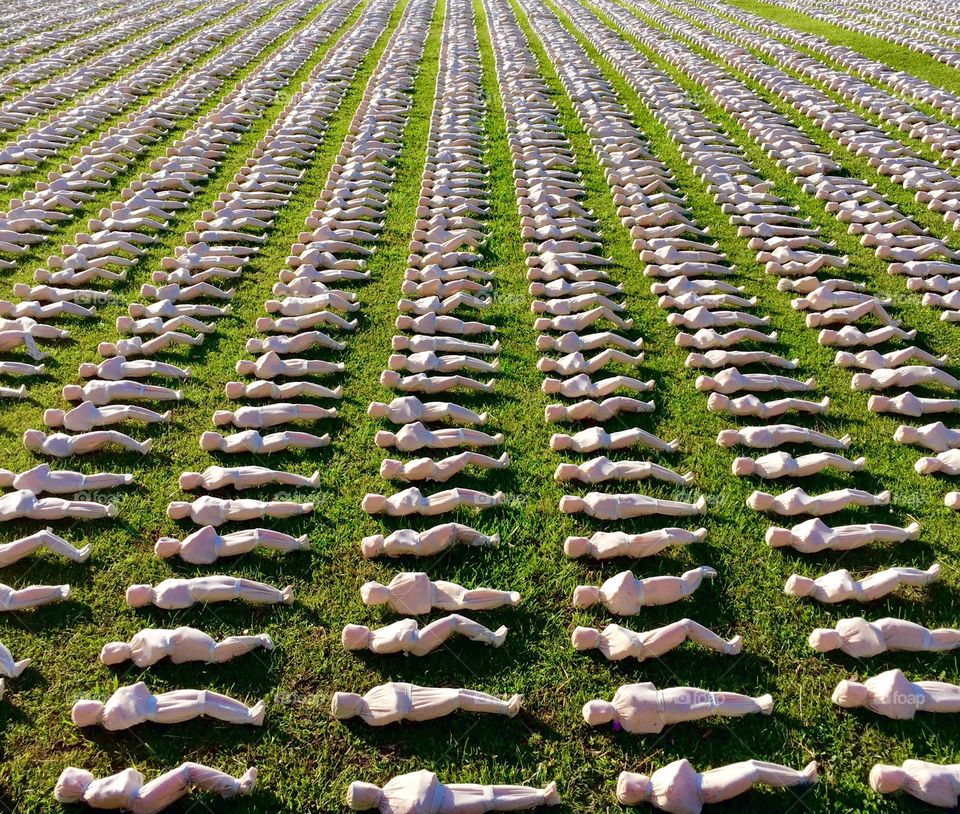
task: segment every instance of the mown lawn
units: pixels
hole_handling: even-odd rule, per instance
[[[226,401],[222,393],[285,257],[326,178],[369,77],[406,5],[400,1],[388,30],[366,59],[303,184],[239,288],[233,313],[195,352],[169,354],[194,370],[173,424],[150,432],[156,447],[146,459],[110,454],[62,464],[71,468],[135,472],[138,486],[117,492],[118,521],[55,524],[74,544],[92,543],[92,560],[77,566],[40,554],[0,574],[8,585],[70,582],[76,597],[63,605],[0,618],[0,641],[33,664],[0,703],[0,807],[26,812],[57,810],[50,793],[62,767],[75,764],[102,775],[134,764],[150,777],[187,759],[235,772],[257,765],[262,780],[255,795],[226,803],[197,795],[179,810],[284,812],[339,811],[351,779],[379,782],[405,771],[427,767],[449,781],[558,783],[568,812],[620,811],[612,793],[620,770],[647,771],[683,756],[703,768],[754,757],[800,766],[813,758],[822,764],[822,783],[809,793],[754,794],[713,811],[920,811],[904,798],[881,799],[865,785],[871,764],[914,757],[956,763],[960,729],[947,715],[901,723],[833,708],[828,698],[837,680],[901,666],[911,677],[960,681],[957,659],[950,655],[905,655],[862,661],[813,653],[805,641],[810,629],[859,613],[858,607],[803,604],[780,592],[788,574],[817,574],[843,566],[862,575],[892,565],[943,565],[944,579],[925,591],[904,591],[862,610],[866,617],[901,616],[934,627],[958,624],[957,518],[941,504],[947,482],[916,475],[912,466],[921,451],[892,443],[896,419],[866,413],[866,395],[849,391],[849,378],[745,248],[664,131],[616,71],[583,41],[661,157],[671,166],[701,225],[710,225],[781,336],[783,356],[796,357],[834,403],[828,416],[806,423],[837,435],[853,434],[851,457],[867,456],[868,471],[852,478],[818,477],[802,483],[810,493],[846,485],[894,492],[890,512],[859,510],[836,516],[836,522],[921,522],[919,542],[814,558],[768,549],[762,540],[767,521],[743,506],[754,484],[729,473],[734,454],[713,441],[728,419],[709,413],[645,279],[588,140],[539,42],[533,46],[569,133],[610,255],[647,348],[644,376],[657,380],[655,414],[608,424],[609,431],[636,424],[681,444],[680,454],[653,459],[696,474],[695,492],[709,497],[706,542],[639,562],[572,562],[561,554],[565,536],[602,527],[563,516],[556,508],[563,489],[551,479],[560,457],[549,450],[537,362],[503,115],[482,5],[474,2],[484,68],[492,207],[484,267],[497,273],[495,306],[489,313],[504,346],[497,394],[468,400],[492,413],[512,460],[511,469],[456,483],[508,494],[504,508],[455,518],[502,537],[500,548],[451,551],[430,561],[366,562],[358,551],[362,536],[402,524],[370,518],[359,509],[363,494],[393,490],[377,473],[383,454],[372,442],[379,423],[366,418],[366,404],[391,397],[377,382],[387,356],[419,189],[436,77],[443,7],[441,0],[427,42],[382,243],[370,265],[374,280],[360,289],[360,328],[349,336],[341,417],[316,430],[334,435],[329,449],[271,456],[256,463],[322,476],[319,492],[314,516],[271,526],[311,536],[313,550],[284,556],[257,553],[207,569],[153,558],[156,537],[188,529],[165,518],[166,503],[179,498],[178,473],[210,464],[196,440]],[[338,641],[344,623],[384,624],[392,615],[362,606],[357,588],[368,579],[387,581],[400,568],[428,570],[433,578],[519,591],[523,605],[476,617],[493,628],[506,623],[511,633],[499,651],[458,640],[425,659],[346,654]],[[688,615],[725,636],[743,635],[744,654],[729,659],[688,646],[654,662],[613,664],[572,650],[568,633],[578,623],[602,627],[610,620],[602,610],[573,611],[572,588],[632,568],[637,575],[676,574],[701,563],[715,567],[720,575],[682,604],[652,609],[625,624],[641,630]],[[584,726],[581,704],[634,680],[775,695],[775,715],[673,727],[660,736],[639,738]],[[142,679],[156,690],[202,686],[249,700],[267,698],[267,722],[261,730],[196,722],[169,728],[145,726],[124,734],[81,732],[70,723],[69,709],[76,697],[106,697],[116,686]],[[360,691],[390,679],[525,695],[524,710],[514,721],[461,715],[434,722],[379,730],[333,721],[328,710],[332,691]],[[944,323],[786,177],[724,112],[656,54],[647,54],[699,100],[708,116],[722,123],[766,177],[852,257],[851,275],[894,299],[896,315],[921,332],[921,345],[960,359],[960,329]],[[245,631],[271,633],[278,646],[218,667],[160,664],[146,671],[105,669],[96,657],[104,641],[127,638],[143,626],[195,625],[218,637]],[[122,601],[126,584],[219,571],[297,588],[297,604],[264,609],[231,604],[178,612],[132,611]],[[4,467],[21,471],[35,462],[19,442],[23,429],[39,426],[43,407],[62,406],[59,391],[103,339],[112,339],[118,307],[108,307],[102,322],[71,325],[72,339],[54,349],[46,378],[32,386],[30,401],[3,404]],[[246,135],[197,200],[115,293],[128,302],[244,160],[291,94],[356,15],[298,73],[258,127]],[[749,0],[737,4],[830,37],[957,91],[960,73],[925,58]],[[900,190],[880,187],[940,235],[945,227]],[[813,134],[856,174],[872,172],[818,132]],[[31,279],[35,257],[4,277],[4,287]],[[6,540],[34,530],[36,523],[8,527]],[[649,484],[641,490],[672,498],[677,490]],[[639,531],[667,523],[636,521],[622,527]],[[55,238],[67,243],[86,215]],[[230,464],[253,463],[252,456],[230,456]],[[249,496],[279,497],[278,489],[264,489]],[[90,206],[91,213],[116,196],[112,192]]]

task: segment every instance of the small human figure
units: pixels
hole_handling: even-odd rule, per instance
[[[144,682],[137,683],[117,688],[106,702],[89,699],[77,700],[71,710],[71,719],[77,727],[100,726],[109,731],[124,730],[143,723],[175,724],[205,716],[229,723],[262,726],[266,703],[261,701],[251,707],[225,695],[204,690],[179,690],[156,694],[151,693]]]
[[[68,767],[60,774],[54,792],[55,799],[60,803],[69,804],[82,802],[93,808],[116,810],[120,809],[133,811],[137,814],[158,814],[183,797],[193,788],[216,793],[225,798],[250,794],[256,785],[257,769],[250,768],[238,778],[200,764],[186,762],[146,783],[142,773],[130,767],[116,774],[96,779],[92,773],[75,767]]]
[[[360,590],[362,601],[369,606],[387,604],[399,614],[424,615],[434,608],[448,611],[471,610],[487,610],[507,606],[515,607],[520,604],[520,594],[515,591],[504,591],[487,588],[466,589],[459,585],[443,581],[431,581],[425,572],[402,572],[393,578],[387,586],[373,581],[365,583]]]
[[[623,805],[637,805],[648,802],[655,808],[674,814],[699,814],[705,804],[717,803],[734,798],[758,785],[785,788],[810,785],[817,782],[817,763],[812,761],[800,771],[782,765],[753,759],[697,773],[687,759],[681,759],[656,770],[651,776],[623,771],[617,781],[617,798]]]
[[[419,628],[416,619],[403,619],[374,631],[363,625],[348,625],[343,628],[341,640],[346,650],[367,650],[379,654],[390,654],[401,653],[420,656],[428,655],[454,635],[461,635],[472,641],[498,647],[505,641],[508,630],[504,625],[494,631],[460,614],[450,614]]]
[[[346,797],[347,806],[353,810],[377,809],[383,814],[481,814],[494,811],[517,811],[560,804],[556,783],[552,782],[541,790],[525,786],[462,784],[442,784],[434,773],[424,770],[394,777],[382,787],[358,781],[350,784]]]
[[[741,653],[742,637],[738,636],[727,640],[695,621],[685,618],[661,627],[645,631],[633,631],[616,624],[609,624],[602,631],[594,628],[578,626],[573,632],[571,639],[573,647],[579,651],[598,649],[607,660],[618,661],[629,658],[641,661],[659,657],[676,648],[688,640],[714,651],[729,655]]]
[[[574,588],[573,603],[576,608],[587,608],[599,602],[611,613],[622,616],[639,614],[642,608],[674,603],[696,591],[705,579],[712,579],[718,573],[707,565],[686,571],[680,577],[661,576],[638,579],[628,570],[609,578],[600,586],[581,585]]]
[[[129,642],[109,642],[102,647],[99,657],[102,663],[109,666],[121,664],[130,659],[138,668],[146,668],[168,657],[173,664],[196,662],[212,664],[223,663],[258,648],[272,650],[274,646],[272,638],[267,634],[234,636],[228,637],[218,642],[207,634],[195,628],[182,626],[172,629],[145,628],[136,633]]]
[[[849,680],[840,681],[831,697],[832,702],[838,706],[846,708],[864,707],[877,714],[896,720],[912,720],[918,711],[934,713],[960,713],[960,686],[938,681],[924,681],[912,682],[898,669],[891,669],[860,682]]]
[[[677,687],[659,690],[650,682],[621,685],[610,702],[594,698],[585,704],[582,711],[587,724],[594,726],[615,722],[624,730],[632,734],[659,733],[667,725],[713,717],[738,717],[758,713],[770,716],[773,710],[773,699],[769,694],[757,697],[729,692],[716,692],[690,687]]]
[[[515,694],[505,701],[487,693],[465,689],[453,689],[437,687],[424,687],[402,682],[389,682],[372,688],[364,695],[346,692],[334,692],[331,704],[332,716],[341,720],[359,716],[367,725],[378,727],[402,721],[424,721],[446,716],[458,710],[515,717],[520,710],[522,696]]]

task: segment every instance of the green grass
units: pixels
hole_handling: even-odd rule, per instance
[[[443,3],[437,9],[416,85],[382,242],[370,264],[373,281],[357,290],[362,304],[359,329],[348,336],[341,419],[317,427],[334,435],[329,449],[269,456],[256,462],[304,473],[320,468],[323,482],[314,516],[270,525],[312,537],[313,550],[289,555],[256,554],[203,569],[152,557],[156,536],[187,530],[164,516],[167,501],[180,498],[176,475],[211,463],[196,441],[226,399],[221,394],[287,253],[312,208],[370,77],[406,5],[400,2],[384,35],[364,61],[302,184],[239,286],[234,312],[196,352],[169,354],[194,369],[173,425],[152,431],[156,448],[144,461],[112,454],[62,463],[68,468],[135,472],[138,487],[117,491],[119,521],[54,524],[71,542],[95,546],[91,562],[75,566],[42,554],[3,571],[2,580],[14,586],[69,581],[76,590],[74,602],[0,618],[0,641],[34,663],[0,702],[0,808],[28,812],[59,810],[50,794],[60,769],[71,764],[103,774],[134,764],[150,777],[188,758],[235,772],[255,764],[262,778],[255,795],[226,803],[195,795],[192,804],[215,811],[339,811],[349,780],[381,781],[404,771],[429,767],[447,781],[541,783],[557,779],[568,811],[617,812],[612,790],[619,770],[649,770],[684,755],[703,768],[754,756],[799,765],[816,757],[824,780],[810,793],[755,794],[743,799],[751,811],[920,811],[906,799],[882,799],[864,785],[871,764],[913,757],[957,762],[957,725],[944,716],[901,723],[832,708],[828,695],[838,679],[900,666],[912,677],[959,679],[955,656],[885,656],[868,662],[815,654],[805,645],[808,631],[859,610],[797,602],[780,591],[789,573],[817,574],[842,566],[863,574],[890,565],[944,565],[945,580],[927,590],[899,593],[862,610],[868,619],[897,614],[932,626],[957,624],[957,517],[941,505],[947,482],[915,475],[911,465],[921,452],[891,442],[897,419],[866,414],[866,396],[849,391],[849,372],[840,370],[732,230],[664,130],[613,67],[587,46],[658,154],[672,169],[700,224],[710,226],[781,335],[783,356],[797,356],[834,405],[829,416],[809,423],[830,432],[854,434],[853,454],[868,457],[868,472],[853,478],[821,477],[803,483],[810,493],[849,484],[895,494],[889,522],[923,524],[920,542],[814,559],[768,549],[762,541],[766,522],[742,505],[754,485],[730,475],[731,454],[712,440],[729,421],[707,411],[655,299],[618,218],[590,143],[540,44],[533,45],[570,138],[617,277],[627,288],[629,310],[648,346],[644,375],[657,379],[655,414],[609,423],[610,431],[635,424],[682,443],[681,453],[662,462],[697,475],[695,491],[710,496],[706,543],[634,563],[571,562],[561,554],[564,536],[602,527],[561,515],[552,470],[564,457],[549,451],[534,339],[502,107],[482,5],[474,0],[488,108],[486,123],[491,206],[483,267],[496,273],[496,305],[484,316],[497,324],[503,350],[497,393],[464,401],[493,413],[492,429],[504,432],[512,468],[456,482],[509,495],[504,508],[455,518],[503,536],[499,549],[456,550],[427,561],[366,562],[358,554],[363,535],[412,524],[369,518],[359,508],[363,493],[393,491],[377,474],[383,454],[372,441],[380,424],[365,417],[368,401],[391,396],[376,381],[386,362],[420,183],[437,71]],[[400,569],[426,569],[434,579],[520,590],[525,600],[519,608],[476,615],[484,624],[510,626],[507,642],[499,651],[459,640],[425,659],[345,654],[338,640],[344,623],[379,625],[394,617],[361,604],[357,588],[367,579],[387,580]],[[700,563],[715,566],[720,575],[690,599],[625,621],[639,630],[689,616],[726,635],[743,634],[746,652],[732,659],[686,647],[652,663],[615,665],[571,650],[568,633],[577,623],[602,626],[611,620],[603,611],[573,611],[569,598],[576,583],[597,582],[629,566],[639,576],[675,574]],[[620,683],[640,681],[775,695],[775,715],[675,727],[657,737],[633,737],[585,727],[579,709],[591,697],[609,697]],[[142,676],[152,688],[201,687],[268,702],[266,725],[259,730],[195,722],[168,728],[149,726],[118,734],[80,732],[68,720],[76,697],[102,697]],[[513,721],[459,715],[436,722],[377,730],[331,720],[328,699],[335,690],[362,691],[387,679],[525,695],[524,711]],[[921,331],[922,346],[959,357],[960,335],[911,294],[760,151],[732,119],[656,54],[647,53],[718,120],[780,194],[837,240],[853,261],[852,275],[896,300],[896,315]],[[160,664],[146,671],[106,669],[96,660],[100,645],[146,626],[195,625],[218,637],[244,631],[271,633],[278,649],[218,666]],[[295,606],[254,609],[234,603],[174,613],[126,609],[121,594],[128,583],[204,573],[227,573],[297,587]],[[117,308],[107,308],[102,323],[76,325],[72,342],[56,347],[47,378],[33,386],[31,402],[4,405],[5,467],[21,470],[35,463],[19,443],[23,429],[38,426],[43,407],[61,404],[59,389],[113,332]],[[302,80],[356,16],[318,51],[225,162],[195,203],[116,293],[127,302],[238,167]],[[837,516],[837,523],[880,518],[862,509]],[[35,264],[31,260],[4,281],[27,280]],[[33,530],[37,523],[6,528],[7,540]],[[862,174],[864,166],[836,150],[848,171]],[[621,527],[638,531],[664,524],[637,520]],[[639,490],[674,497],[674,490],[648,484]],[[88,217],[86,212],[61,237],[66,241]],[[252,456],[230,456],[230,464],[253,463]],[[278,489],[262,489],[250,496],[277,497]],[[735,802],[710,811],[737,811]]]

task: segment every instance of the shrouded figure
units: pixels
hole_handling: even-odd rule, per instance
[[[359,781],[351,782],[346,795],[347,804],[351,809],[362,811],[377,809],[383,814],[479,814],[496,811],[518,811],[559,804],[560,800],[556,785],[553,781],[541,790],[524,786],[463,784],[442,784],[433,772],[423,770],[395,777],[382,787]]]
[[[704,805],[729,800],[760,784],[780,788],[813,784],[817,782],[817,763],[811,762],[800,771],[767,761],[749,760],[698,773],[685,758],[658,769],[651,776],[623,771],[617,781],[617,800],[626,805],[639,805],[648,801],[655,808],[674,814],[700,814]]]

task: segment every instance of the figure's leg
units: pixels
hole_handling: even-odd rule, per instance
[[[951,650],[960,647],[960,630],[949,628],[934,629],[930,631],[931,641],[931,650]]]
[[[459,703],[462,710],[471,712],[497,714],[513,717],[519,712],[522,696],[514,694],[507,702],[486,693],[462,688],[459,693]]]
[[[779,764],[763,761],[750,760],[733,764],[702,773],[701,785],[706,803],[714,803],[730,799],[747,791],[755,785],[760,784],[778,788],[790,787],[815,782],[817,766],[813,761],[800,771]]]
[[[7,610],[14,610],[25,609],[55,603],[69,598],[70,590],[69,585],[49,586],[37,585],[14,591],[10,597]]]
[[[213,718],[231,723],[242,724],[251,724],[257,726],[262,725],[265,709],[265,705],[262,700],[250,708],[244,703],[225,695],[204,690],[202,697],[202,713]]]
[[[212,650],[213,663],[222,663],[247,653],[259,647],[272,651],[274,645],[272,639],[266,634],[261,635],[235,636],[228,637],[215,644]]]
[[[681,620],[686,623],[686,635],[688,639],[709,649],[729,654],[735,654],[740,652],[742,638],[738,636],[728,641],[704,626],[692,620]]]

